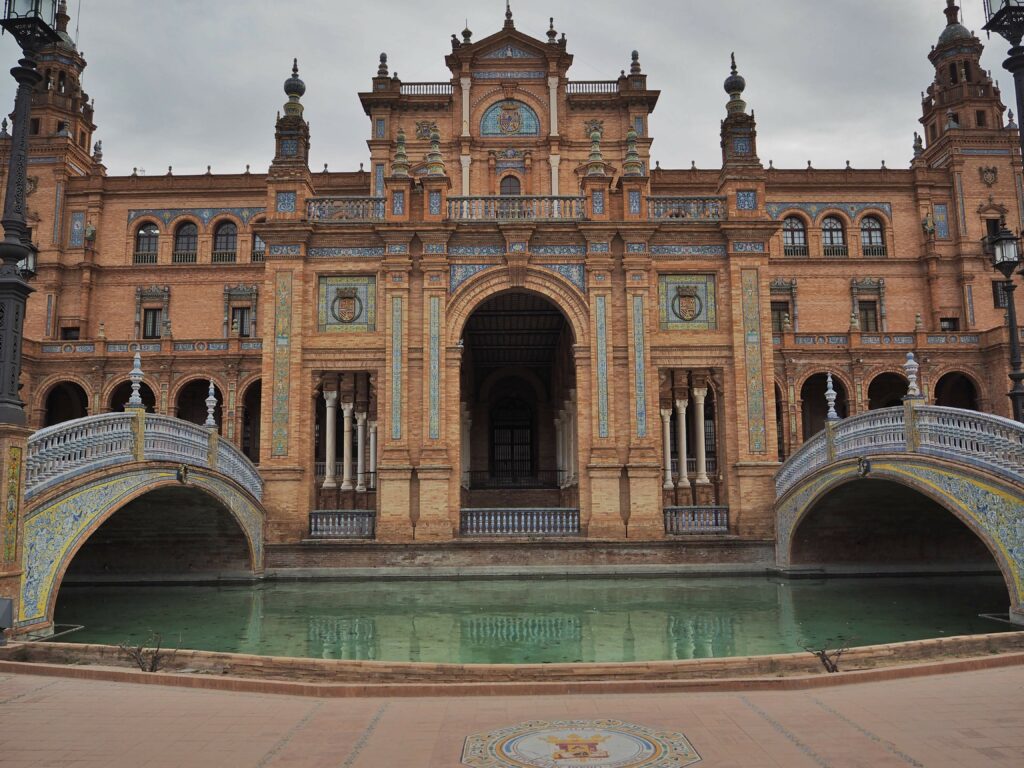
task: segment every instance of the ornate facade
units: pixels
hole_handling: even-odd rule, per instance
[[[368,119],[368,171],[320,173],[309,169],[310,132],[297,65],[284,87],[289,99],[276,123],[276,151],[267,173],[109,177],[94,137],[93,110],[79,83],[85,62],[68,38],[41,56],[45,79],[32,103],[29,216],[40,255],[25,333],[23,392],[33,427],[124,407],[133,351],[142,351],[147,406],[202,423],[209,380],[215,384],[221,433],[258,462],[266,484],[267,544],[293,544],[310,537],[432,542],[496,534],[651,540],[695,532],[764,542],[773,538],[774,475],[780,461],[825,423],[825,374],[833,374],[841,416],[898,403],[908,386],[900,364],[914,351],[927,401],[1008,414],[1005,300],[980,241],[1002,217],[1016,230],[1024,217],[1024,191],[1017,128],[980,61],[982,43],[960,24],[951,4],[946,27],[930,56],[937,72],[922,101],[922,130],[909,169],[775,169],[759,160],[757,126],[734,61],[728,80],[719,169],[652,169],[649,118],[659,100],[635,51],[627,70],[607,81],[573,81],[568,41],[552,27],[539,39],[517,30],[510,11],[500,31],[476,41],[469,29],[451,39],[449,82],[403,82],[390,73],[385,55],[361,100]]]

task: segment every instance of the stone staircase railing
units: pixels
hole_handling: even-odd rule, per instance
[[[776,489],[779,499],[804,479],[826,465],[853,457],[910,452],[961,462],[1020,482],[1024,476],[1024,425],[999,416],[955,408],[909,405],[877,410],[826,425],[826,429],[809,439],[782,467],[776,476]]]
[[[26,499],[30,498],[48,488],[106,467],[141,461],[162,461],[216,470],[232,479],[258,500],[262,498],[263,484],[256,467],[233,444],[222,439],[213,430],[172,417],[150,414],[139,410],[93,416],[62,423],[36,432],[28,440],[26,467]],[[142,446],[137,444],[136,435],[142,435]]]

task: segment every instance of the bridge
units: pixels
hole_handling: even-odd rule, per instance
[[[1024,425],[998,416],[951,408],[919,405],[919,400],[907,399],[902,407],[875,410],[849,419],[830,422],[785,463],[776,476],[776,563],[783,571],[792,568],[795,533],[810,512],[841,488],[872,481],[886,481],[914,491],[952,513],[984,543],[1002,572],[1011,599],[1010,620],[1024,625]]]
[[[149,414],[141,408],[83,418],[40,430],[30,437],[27,445],[21,587],[15,624],[17,632],[45,628],[52,624],[56,594],[72,559],[89,537],[116,512],[135,499],[166,487],[186,487],[203,495],[228,511],[246,538],[250,567],[257,576],[263,572],[265,511],[262,505],[263,483],[255,466],[231,443],[220,438],[210,416],[210,428],[166,416]]]

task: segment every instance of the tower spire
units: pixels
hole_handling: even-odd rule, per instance
[[[946,16],[948,25],[951,26],[959,23],[959,15],[960,9],[956,4],[955,0],[947,0],[947,6],[944,12]]]
[[[513,29],[514,27],[513,16],[510,5],[510,0],[506,0],[506,4],[505,21],[504,27],[507,29]]]

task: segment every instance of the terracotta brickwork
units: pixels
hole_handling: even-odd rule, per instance
[[[999,90],[979,65],[981,43],[952,21],[931,55],[937,75],[923,102],[922,133],[909,168],[766,169],[757,156],[757,127],[735,67],[728,81],[720,169],[652,169],[648,118],[659,100],[637,55],[618,78],[600,82],[572,80],[570,49],[554,28],[538,39],[517,30],[510,15],[501,31],[482,39],[453,38],[446,61],[452,79],[437,83],[401,82],[383,59],[361,101],[369,120],[367,171],[320,173],[308,168],[310,133],[297,66],[284,88],[289,99],[275,127],[275,154],[266,173],[108,176],[99,145],[88,151],[96,125],[79,81],[86,62],[66,41],[42,57],[48,78],[34,99],[28,208],[40,259],[26,326],[23,392],[32,427],[119,408],[133,352],[140,349],[153,410],[192,418],[198,385],[213,380],[220,397],[221,433],[258,461],[266,483],[268,543],[296,545],[313,534],[311,511],[374,511],[377,542],[446,541],[460,536],[466,506],[578,509],[580,536],[608,540],[665,538],[664,510],[728,509],[727,534],[756,542],[773,537],[774,471],[824,419],[824,373],[832,372],[848,415],[897,398],[907,352],[915,353],[928,400],[1007,415],[1007,326],[981,240],[996,220],[1020,230],[1024,200],[1017,127],[1006,119]],[[548,483],[516,492],[523,471]],[[7,169],[8,138],[0,137],[0,168]]]

